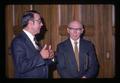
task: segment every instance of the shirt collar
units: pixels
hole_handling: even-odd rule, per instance
[[[70,40],[72,44],[75,42],[71,37]],[[80,38],[76,40],[79,44],[80,40],[79,42]]]
[[[70,39],[71,43],[74,50],[74,44],[75,46],[74,42],[75,42],[71,37]],[[80,37],[79,39],[77,39],[78,44],[77,45],[79,50],[80,41]]]
[[[23,29],[23,30],[30,39],[32,41],[33,41],[35,36],[34,36],[29,32],[27,30]]]

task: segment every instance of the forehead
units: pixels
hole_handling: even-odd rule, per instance
[[[82,24],[81,24],[77,21],[72,21],[69,25],[69,27],[76,28],[82,28]]]
[[[40,15],[36,13],[34,13],[34,18],[36,19],[40,19]]]

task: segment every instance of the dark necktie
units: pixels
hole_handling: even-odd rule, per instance
[[[35,37],[34,38],[34,39],[36,46],[35,48],[38,50],[40,50],[39,43]]]
[[[79,54],[78,45],[77,47],[78,42],[74,42],[75,46],[74,44],[75,57],[77,64],[78,72],[79,70]]]
[[[39,48],[39,43],[35,37],[34,38],[35,43]]]

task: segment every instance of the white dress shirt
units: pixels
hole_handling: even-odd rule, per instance
[[[29,32],[27,30],[23,29],[23,30],[29,38],[36,49],[40,49],[39,48],[36,44],[34,40],[34,37],[36,36],[34,36]]]
[[[71,37],[70,40],[74,51],[75,44],[73,43],[75,42]],[[80,41],[80,37],[78,40],[75,41],[78,42],[77,46],[79,50],[79,46],[80,42],[79,39]]]

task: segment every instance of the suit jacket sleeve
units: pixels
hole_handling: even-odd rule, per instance
[[[23,73],[30,71],[35,68],[39,66],[40,66],[44,65],[44,61],[40,55],[39,52],[33,52],[33,50],[30,51],[30,50],[31,49],[24,44],[27,44],[22,41],[18,39],[17,38],[14,42],[13,40],[12,46],[12,50],[11,48],[12,52],[13,58],[15,64],[15,68],[16,68],[18,72]]]
[[[61,47],[63,46],[59,46],[58,44],[56,53],[57,67],[58,73],[60,74],[61,78],[72,78],[72,74],[71,76],[69,69],[67,69],[66,65],[68,64],[65,63],[66,61],[64,57],[64,52],[65,52],[63,48]]]
[[[88,69],[84,75],[85,76],[88,78],[95,77],[97,76],[98,72],[99,66],[96,55],[95,50],[93,44],[90,44],[88,47]]]

